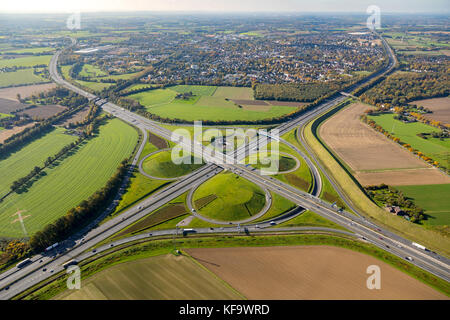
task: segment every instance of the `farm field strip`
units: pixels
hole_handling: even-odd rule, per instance
[[[38,65],[48,65],[51,59],[52,55],[44,55],[40,56],[34,56],[22,57],[14,59],[0,59],[0,68],[7,67],[19,66],[24,67],[32,67]]]
[[[66,145],[67,145],[76,140],[76,138],[70,135],[64,134],[65,129],[57,128],[56,129],[42,137],[30,143],[18,151],[10,155],[8,158],[0,160],[0,176],[2,177],[0,181],[0,196],[8,192],[10,186],[13,181],[26,175],[36,166],[42,166],[46,158],[55,154]]]
[[[354,299],[448,299],[445,295],[437,291],[384,262],[365,254],[338,247],[322,246],[291,246],[285,247],[196,248],[186,250],[190,255],[249,299]],[[367,275],[366,271],[368,266],[374,264],[379,266],[383,275],[382,286],[380,290],[368,290],[366,285]]]
[[[417,100],[410,103],[415,105],[422,106],[432,111],[432,114],[425,114],[424,116],[429,119],[442,122],[445,124],[450,124],[450,97],[446,97],[442,98],[435,98],[431,99]]]
[[[52,89],[56,87],[56,84],[52,83],[47,83],[49,84],[38,84],[34,85],[22,86],[7,88],[0,89],[0,98],[8,99],[13,100],[17,102],[17,94],[20,94],[22,98],[26,98],[29,97],[34,94],[38,94],[38,93]]]
[[[46,170],[46,175],[38,180],[24,193],[10,195],[0,206],[0,236],[19,237],[23,236],[23,231],[18,223],[12,224],[12,215],[18,210],[27,210],[27,217],[24,221],[27,232],[32,234],[66,213],[70,209],[104,186],[107,181],[116,170],[120,162],[130,155],[137,143],[138,135],[134,129],[116,118],[99,128],[99,134],[86,143],[72,155],[61,162],[57,167]]]
[[[191,258],[184,256],[174,256],[169,254],[119,264],[94,275],[86,281],[81,290],[75,292],[67,291],[55,298],[71,300],[76,299],[126,299],[148,299],[152,300],[165,299],[199,299],[203,300],[216,299],[241,299],[241,296]]]
[[[0,73],[0,88],[12,86],[16,85],[33,84],[39,83],[48,82],[50,81],[39,76],[34,74],[32,69],[22,69],[12,72]]]

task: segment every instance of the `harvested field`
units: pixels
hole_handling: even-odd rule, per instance
[[[0,113],[10,113],[15,111],[21,109],[25,108],[27,105],[21,103],[16,100],[14,101],[9,99],[1,98],[0,99]]]
[[[55,299],[76,300],[162,300],[191,300],[240,299],[241,297],[224,283],[188,257],[167,254],[159,256],[119,264],[98,273],[84,281],[81,290],[68,290],[60,295]]]
[[[376,172],[359,172],[355,174],[356,179],[364,186],[375,185],[379,185],[390,180],[389,185],[395,186],[408,185],[417,185],[440,184],[445,184],[450,183],[450,177],[436,168],[421,168],[417,169],[411,169]]]
[[[324,122],[319,130],[320,135],[323,140],[350,168],[356,177],[362,185],[369,185],[376,181],[385,180],[380,182],[390,185],[406,185],[410,180],[410,184],[421,184],[417,181],[424,181],[423,184],[446,183],[448,176],[437,170],[431,170],[431,166],[418,158],[394,142],[388,139],[365,124],[358,118],[369,106],[359,103],[355,103],[341,111]]]
[[[154,134],[153,134],[150,132],[148,132],[149,140],[149,142],[156,146],[159,149],[164,149],[169,147],[167,141]]]
[[[159,224],[177,217],[187,214],[187,211],[184,204],[171,204],[171,205],[164,207],[149,215],[139,221],[130,227],[126,229],[120,233],[115,237],[118,237],[131,233],[135,233],[140,232],[155,226]]]
[[[424,116],[429,119],[440,121],[446,124],[450,124],[450,97],[446,97],[442,98],[435,98],[431,99],[419,100],[411,102],[411,104],[414,104],[418,106],[422,106],[432,111],[432,114],[425,114]]]
[[[339,247],[321,246],[294,246],[290,247],[259,247],[209,248],[189,249],[185,250],[195,259],[249,299],[363,299],[367,300],[388,299],[448,299],[446,296],[395,268],[371,256]],[[369,276],[366,272],[369,265],[378,265],[381,270],[381,290],[367,290],[366,282]]]
[[[20,114],[26,114],[32,118],[35,119],[47,119],[67,109],[66,107],[58,105],[44,105],[42,106],[38,106],[35,108],[28,109],[19,113]]]
[[[354,171],[367,170],[375,170],[403,168],[413,168],[428,167],[425,163],[418,159],[395,143],[389,140],[362,122],[359,117],[369,107],[363,104],[355,103],[341,111],[326,121],[320,128],[320,135],[327,145],[345,161]]]
[[[0,89],[0,98],[3,98],[12,100],[17,101],[17,94],[20,94],[22,98],[26,98],[38,93],[49,90],[56,87],[56,84],[52,83],[47,83],[49,84],[42,84],[25,86],[21,86],[8,88]]]
[[[21,126],[18,126],[11,129],[7,129],[3,130],[0,131],[0,143],[2,143],[7,139],[13,135],[18,133],[29,127],[33,126],[34,124],[34,122]]]
[[[67,119],[62,123],[60,124],[63,126],[67,126],[70,124],[75,124],[83,121],[89,113],[89,107],[85,107],[78,112],[74,114],[69,118]]]

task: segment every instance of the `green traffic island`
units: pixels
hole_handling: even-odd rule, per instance
[[[172,238],[138,241],[113,248],[106,252],[98,254],[80,263],[82,282],[101,271],[118,264],[175,252],[190,248],[215,248],[238,247],[286,246],[303,245],[307,246],[316,245],[326,245],[340,247],[370,255],[383,261],[447,295],[450,296],[450,284],[443,280],[427,272],[394,255],[368,243],[356,240],[349,236],[321,233],[317,234],[305,233],[283,235],[276,234],[252,235],[227,235],[214,237],[210,236],[200,236],[185,238],[177,238],[174,243]],[[15,300],[42,300],[51,299],[67,290],[67,282],[68,276],[64,271],[14,297]]]
[[[175,163],[173,153],[173,149],[161,149],[146,155],[141,161],[140,165],[143,171],[142,173],[146,175],[150,178],[161,179],[177,179],[190,173],[198,169],[204,165],[204,163],[201,159],[191,155],[187,155],[187,156],[176,153],[177,160],[179,164]]]
[[[194,191],[193,196],[194,207],[197,212],[204,217],[220,221],[228,222],[237,221],[248,219],[257,214],[266,206],[266,197],[265,192],[262,188],[251,182],[231,172],[227,171],[219,174],[213,177],[201,185]]]

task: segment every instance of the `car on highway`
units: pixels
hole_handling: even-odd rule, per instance
[[[270,224],[271,225],[276,225],[276,222],[275,221],[271,221]]]
[[[405,257],[406,260],[413,261],[413,258],[409,256]]]

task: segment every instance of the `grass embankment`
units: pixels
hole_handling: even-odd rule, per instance
[[[342,105],[340,105],[316,119],[311,121],[304,129],[304,136],[309,146],[320,160],[326,169],[334,178],[344,191],[352,203],[363,213],[381,223],[386,227],[395,231],[405,237],[413,241],[419,242],[433,250],[440,252],[450,257],[450,239],[435,231],[423,228],[419,225],[411,223],[400,217],[393,216],[382,209],[370,200],[358,184],[331,153],[327,149],[325,145],[320,139],[317,134],[319,126],[323,121],[336,112],[341,109]]]
[[[195,238],[176,238],[176,247],[180,249],[195,248],[247,247],[268,246],[307,245],[327,245],[345,248],[373,256],[385,262],[444,293],[450,296],[450,284],[443,280],[395,256],[372,245],[341,236],[321,234],[299,234],[295,235],[275,235],[253,236],[207,236]],[[155,240],[127,246],[121,249],[116,247],[110,254],[99,257],[95,260],[86,262],[81,264],[81,271],[82,281],[98,272],[120,263],[170,253],[174,247],[173,239]],[[53,276],[52,282],[45,285],[41,284],[25,292],[16,298],[35,299],[49,299],[66,290],[67,275],[65,273]]]

